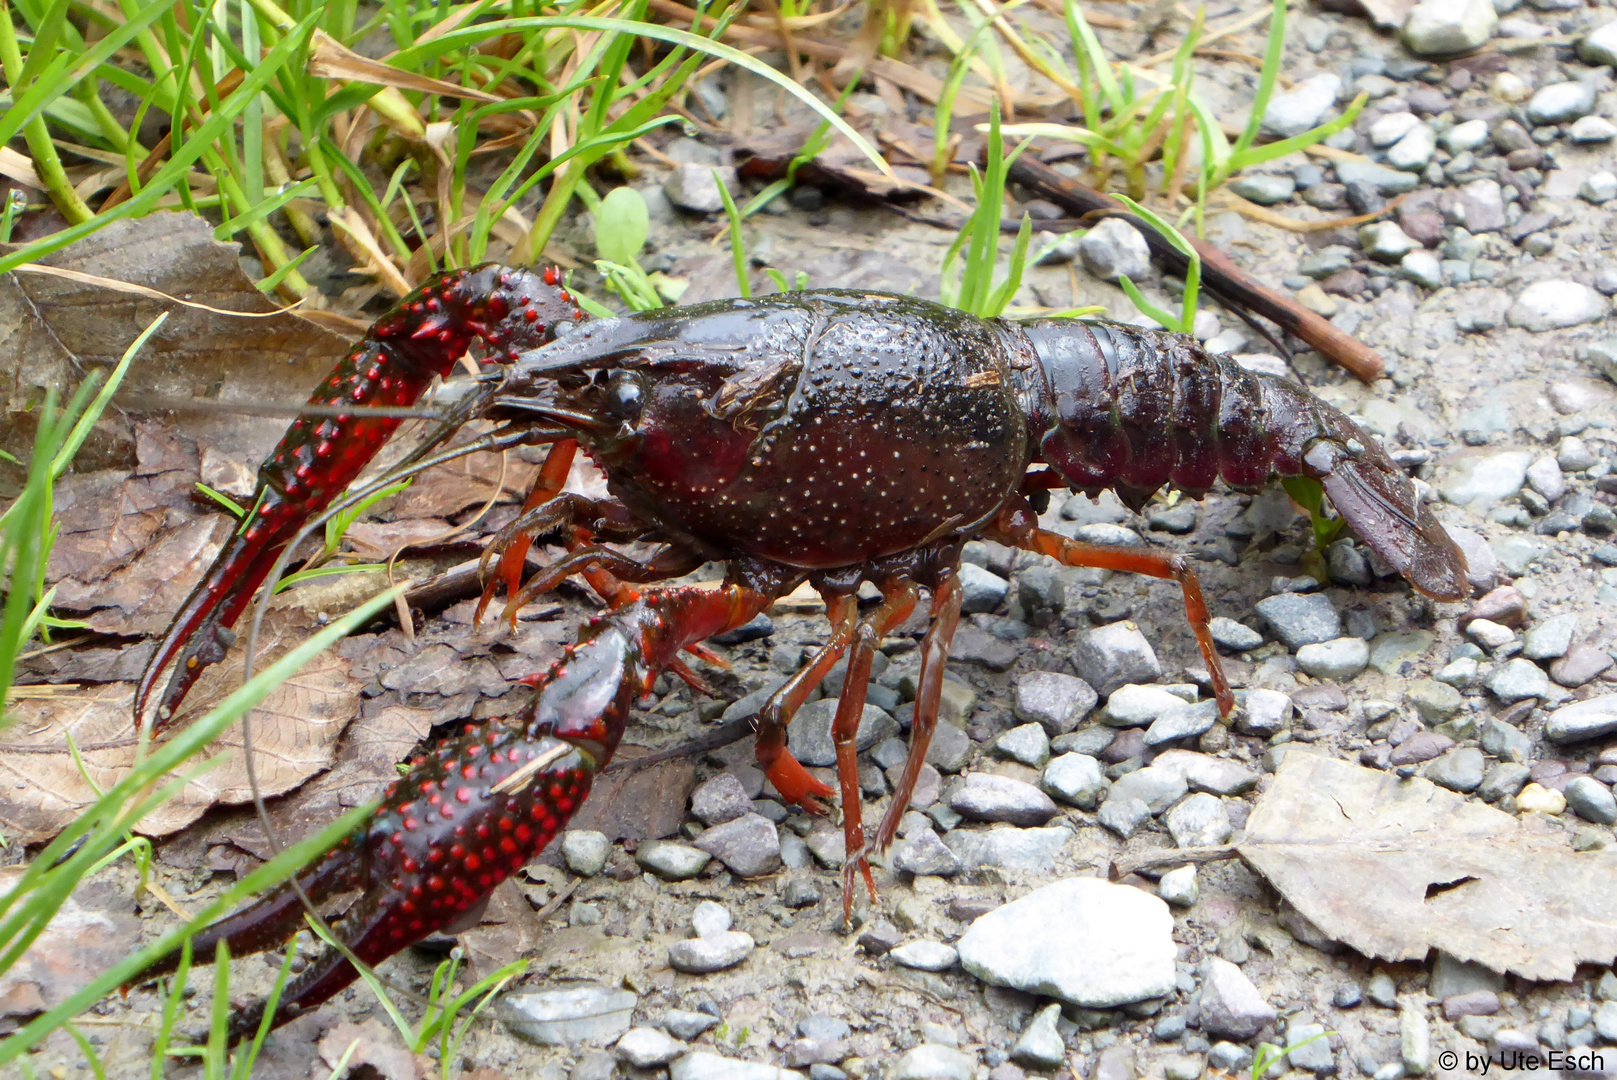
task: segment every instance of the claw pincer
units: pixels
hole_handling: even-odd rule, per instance
[[[440,273],[399,302],[334,369],[307,404],[355,411],[299,417],[260,468],[255,498],[242,522],[177,613],[142,674],[135,700],[136,717],[141,717],[161,675],[173,662],[174,672],[158,703],[157,727],[166,723],[203,670],[222,659],[236,639],[232,628],[292,537],[350,485],[403,420],[365,415],[366,406],[406,407],[414,404],[434,377],[444,377],[475,340],[502,362],[512,361],[524,350],[549,341],[558,322],[583,318],[555,268],[537,271],[488,265]]]
[[[461,736],[413,762],[409,774],[391,784],[370,824],[335,847],[299,876],[298,882],[314,904],[356,889],[361,895],[335,925],[342,941],[360,961],[372,965],[456,922],[483,902],[495,886],[533,859],[565,827],[620,743],[632,706],[687,646],[753,619],[767,604],[767,597],[738,585],[714,590],[691,587],[658,590],[590,623],[537,685],[535,700],[516,717],[468,727]],[[283,886],[196,936],[192,953],[206,961],[222,939],[237,956],[280,944],[301,925],[304,909],[291,885]],[[346,955],[328,948],[288,986],[274,1022],[285,1022],[328,999],[358,976]],[[179,958],[173,955],[140,975],[141,982],[174,970]],[[249,1012],[232,1025],[239,1036],[256,1028],[262,1012]]]

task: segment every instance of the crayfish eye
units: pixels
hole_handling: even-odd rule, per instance
[[[631,420],[637,417],[643,408],[645,396],[645,387],[640,377],[632,372],[620,370],[612,373],[606,391],[606,408],[612,416],[622,419]]]

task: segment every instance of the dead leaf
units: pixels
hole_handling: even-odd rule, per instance
[[[479,981],[515,960],[533,953],[545,933],[542,923],[513,880],[509,879],[494,888],[480,924],[457,935],[457,939],[471,968],[471,981]]]
[[[42,701],[20,700],[11,709],[16,719],[0,741],[0,832],[29,844],[51,838],[97,796],[74,763],[65,743],[70,732],[92,781],[106,791],[130,769],[135,751],[135,733],[131,711],[133,684],[113,683]],[[342,658],[326,652],[272,691],[253,713],[253,750],[258,784],[264,796],[288,792],[332,764],[338,740],[358,709],[359,688]],[[208,750],[214,766],[138,823],[137,831],[150,836],[169,835],[194,821],[215,804],[243,804],[251,799],[239,725],[225,732]],[[240,649],[229,661],[209,670],[196,686],[175,726],[179,730],[241,684]],[[266,622],[263,656],[271,657],[311,631],[311,627],[274,612]]]
[[[169,319],[150,340],[125,380],[124,393],[183,398],[198,396],[239,403],[300,403],[348,347],[349,341],[290,313],[243,319],[130,293],[83,280],[36,274],[10,274],[0,280],[0,394],[0,407],[15,420],[38,401],[46,388],[72,387],[91,369],[112,364],[158,313],[168,311]],[[215,241],[210,223],[186,213],[161,213],[114,223],[41,262],[50,266],[130,283],[213,308],[263,314],[279,307],[255,288],[240,267],[238,244]],[[205,437],[229,457],[256,462],[272,445],[287,425],[284,419],[199,415],[187,427],[192,435]]]
[[[35,1014],[60,1003],[90,980],[130,955],[139,936],[140,921],[133,913],[131,900],[103,881],[83,883],[68,896],[47,927],[11,969],[0,975],[0,1021]],[[0,896],[11,890],[26,868],[16,866],[0,869]]]
[[[360,1076],[372,1071],[386,1080],[418,1080],[420,1075],[415,1056],[403,1045],[397,1030],[372,1017],[360,1023],[344,1022],[335,1025],[318,1041],[318,1051],[329,1072],[345,1061],[345,1069],[341,1075]]]
[[[684,807],[695,784],[696,767],[689,758],[675,758],[641,769],[608,771],[597,775],[589,797],[569,824],[569,828],[599,830],[614,840],[629,838],[637,840],[658,839],[673,835],[682,820]],[[630,761],[649,752],[640,746],[620,745],[615,761]]]
[[[1431,949],[1537,981],[1570,981],[1579,963],[1609,964],[1617,954],[1617,850],[1573,852],[1561,828],[1546,829],[1534,813],[1519,819],[1418,778],[1407,779],[1293,749],[1252,814],[1239,853],[1325,934],[1372,958],[1422,961]]]

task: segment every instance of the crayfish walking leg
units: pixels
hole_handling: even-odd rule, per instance
[[[410,772],[390,786],[371,822],[304,871],[298,881],[314,903],[357,887],[363,894],[336,925],[340,938],[361,962],[373,965],[461,918],[484,901],[495,886],[535,857],[565,826],[620,743],[633,703],[648,693],[659,674],[679,662],[680,650],[753,619],[770,600],[755,590],[732,585],[715,590],[687,587],[655,588],[581,628],[578,642],[538,681],[536,699],[517,717],[469,726],[459,738],[413,762]],[[303,908],[288,884],[198,935],[194,954],[205,958],[226,940],[234,956],[265,950],[289,936],[300,925]],[[329,949],[290,984],[273,1022],[279,1025],[330,998],[358,976],[346,955]],[[256,1029],[263,1012],[250,1009],[232,1027],[238,1036]],[[140,976],[141,981],[175,970],[178,958],[172,955]]]

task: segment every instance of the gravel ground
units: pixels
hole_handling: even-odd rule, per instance
[[[1427,780],[1513,814],[1535,814],[1582,852],[1612,846],[1617,807],[1617,551],[1617,338],[1608,319],[1617,271],[1606,256],[1613,238],[1616,9],[1577,1],[1426,0],[1397,37],[1345,16],[1314,11],[1293,20],[1288,89],[1270,108],[1276,132],[1305,129],[1363,90],[1371,106],[1334,144],[1376,163],[1290,158],[1233,185],[1243,197],[1308,221],[1374,210],[1407,191],[1392,218],[1364,227],[1297,234],[1215,213],[1209,233],[1247,268],[1383,351],[1390,376],[1367,388],[1304,352],[1287,366],[1227,315],[1198,322],[1199,336],[1265,370],[1289,372],[1359,420],[1425,483],[1470,556],[1476,598],[1465,605],[1425,601],[1349,540],[1311,561],[1307,524],[1280,494],[1158,502],[1134,516],[1109,497],[1054,499],[1045,524],[1086,540],[1148,542],[1199,556],[1218,640],[1242,703],[1231,726],[1217,721],[1175,584],[1054,566],[983,543],[968,548],[967,603],[931,761],[889,863],[876,868],[878,898],[845,933],[839,903],[841,831],[771,800],[745,743],[705,758],[681,835],[630,850],[595,833],[570,834],[547,881],[575,889],[535,943],[532,976],[465,1039],[458,1064],[535,1077],[841,1078],[1195,1077],[1246,1070],[1262,1045],[1307,1043],[1271,1070],[1377,1078],[1479,1071],[1488,1055],[1606,1047],[1593,1072],[1617,1072],[1617,976],[1587,965],[1573,982],[1528,983],[1435,953],[1423,963],[1378,964],[1327,939],[1239,859],[1157,869],[1107,884],[1112,862],[1151,851],[1237,841],[1286,753],[1308,752]],[[752,251],[813,283],[931,293],[948,234],[803,193],[759,220]],[[881,814],[903,757],[922,621],[885,640],[860,739],[866,822]],[[727,256],[706,243],[712,227],[669,204],[702,198],[673,173],[646,181],[658,265],[692,282],[686,301],[731,293]],[[1129,316],[1121,291],[1099,279],[1139,258],[1138,239],[1110,228],[1031,270],[1019,301],[1059,307],[1092,301]],[[724,649],[744,690],[772,686],[827,634],[822,615],[778,612],[767,634]],[[308,1063],[314,1040],[336,1021],[381,1017],[363,988],[272,1039],[265,1075],[327,1075]],[[828,701],[808,705],[792,729],[792,748],[808,765],[830,765]],[[717,712],[665,683],[653,729],[690,735]],[[689,139],[664,148],[678,161],[719,162],[719,150]],[[1249,75],[1231,65],[1208,90],[1238,97]],[[392,963],[401,980],[421,979],[431,959],[412,954]],[[261,990],[269,968],[245,963],[234,991]],[[1491,43],[1485,51],[1451,63],[1421,57]],[[35,1062],[42,1073],[77,1056],[52,1048]]]

